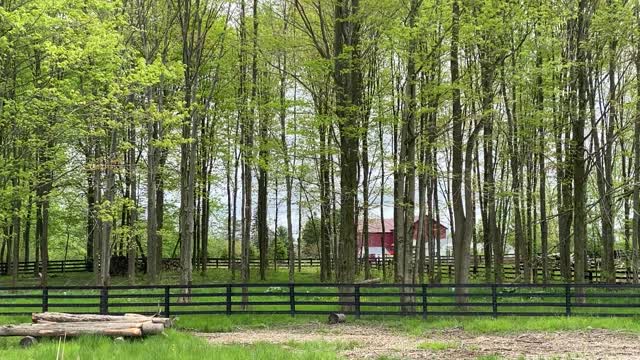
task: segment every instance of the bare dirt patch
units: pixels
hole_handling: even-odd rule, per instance
[[[563,331],[559,332],[537,332],[513,334],[474,334],[459,330],[433,331],[422,336],[413,336],[395,332],[385,327],[345,325],[331,326],[323,324],[310,325],[273,329],[240,330],[226,333],[196,333],[197,336],[205,337],[209,342],[219,344],[251,344],[261,342],[280,344],[315,341],[338,342],[351,344],[340,354],[349,359],[377,359],[384,356],[401,359],[473,359],[478,357],[495,355],[501,358],[514,359],[640,359],[640,335],[606,330]]]

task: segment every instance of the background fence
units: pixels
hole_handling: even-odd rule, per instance
[[[92,264],[91,260],[77,259],[68,260],[50,260],[48,264],[48,270],[50,274],[59,273],[92,272]],[[520,272],[516,271],[516,267],[513,257],[506,256],[503,271],[505,281],[516,280],[518,276],[523,270],[523,264],[520,265]],[[590,262],[589,268],[585,272],[585,280],[590,283],[597,283],[601,282],[602,273],[597,260]],[[446,278],[452,278],[454,272],[453,257],[441,257],[440,275]],[[36,269],[40,269],[41,263],[31,262],[18,262],[18,272],[22,274],[37,273]],[[616,273],[616,283],[628,283],[632,281],[633,273],[630,268],[625,269],[617,268]],[[206,265],[211,268],[229,268],[231,263],[230,259],[220,258],[209,258]],[[295,259],[295,267],[320,267],[320,260],[313,258]],[[479,276],[485,273],[484,259],[480,255],[477,265],[471,264],[470,269],[471,274]],[[177,269],[179,265],[179,258],[164,258],[163,262],[165,270]],[[560,269],[555,266],[549,266],[549,274],[551,281],[562,281]],[[370,259],[371,266],[375,269],[382,269],[382,259]],[[139,257],[136,261],[138,269],[145,271],[145,259]],[[534,266],[533,269],[538,279],[542,279],[543,271],[541,266]],[[287,259],[276,262],[275,266],[283,268],[290,266]],[[0,276],[8,273],[7,263],[0,263]],[[259,267],[259,259],[250,259],[250,266]],[[386,259],[387,269],[393,269],[392,259]],[[240,260],[236,258],[234,266],[240,266]],[[429,259],[426,260],[426,267],[428,270]],[[120,262],[126,266],[126,259]],[[270,267],[275,265],[272,260]]]
[[[77,313],[119,314],[128,313],[161,314],[165,316],[217,314],[286,314],[292,316],[305,314],[322,315],[334,312],[343,312],[357,317],[376,315],[395,315],[428,317],[433,316],[597,316],[640,316],[640,285],[593,285],[559,284],[543,286],[534,284],[500,285],[495,284],[439,285],[357,284],[350,285],[328,284],[208,284],[189,287],[174,285],[122,286],[105,287],[73,286],[39,288],[35,287],[0,287],[0,316],[15,315],[26,315],[41,311],[57,311]],[[457,302],[456,289],[466,291],[465,303]],[[186,289],[190,290],[189,301],[185,302],[182,292]]]

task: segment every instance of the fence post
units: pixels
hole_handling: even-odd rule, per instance
[[[226,287],[226,313],[227,315],[231,315],[232,311],[231,298],[231,291],[232,289],[230,284],[229,283]]]
[[[166,285],[164,289],[164,313],[165,317],[169,318],[170,316],[170,286]]]
[[[492,284],[491,286],[492,296],[492,316],[493,318],[497,318],[498,312],[497,293],[497,289],[496,284]]]
[[[107,315],[108,313],[108,289],[106,286],[101,288],[100,299],[100,314],[103,315]]]
[[[360,286],[356,284],[355,287],[355,315],[358,320],[360,317]]]
[[[42,312],[47,312],[48,310],[48,289],[47,287],[43,287],[42,290]]]
[[[565,314],[568,318],[571,314],[571,289],[569,284],[566,284],[565,287]]]
[[[295,304],[295,286],[292,282],[290,285],[289,283],[289,293],[290,309],[290,313],[291,317],[295,317],[295,311],[296,313]]]
[[[426,319],[427,317],[427,286],[428,285],[424,284],[422,286],[422,299],[423,311],[422,315],[423,319]]]

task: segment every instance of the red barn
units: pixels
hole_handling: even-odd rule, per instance
[[[378,219],[373,219],[369,221],[368,231],[369,233],[369,253],[370,257],[381,257],[383,247],[385,251],[385,255],[394,255],[394,219],[385,219],[381,221]],[[436,221],[432,219],[433,231],[438,243],[446,238],[447,227],[440,224]],[[361,222],[358,231],[358,242],[359,256],[362,257],[364,253],[363,227]],[[414,247],[417,243],[417,239],[418,219],[416,218],[413,228]],[[383,230],[384,223],[384,232]]]

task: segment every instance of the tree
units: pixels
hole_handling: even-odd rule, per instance
[[[180,279],[181,285],[191,286],[193,265],[192,261],[194,228],[195,177],[197,159],[199,116],[202,116],[197,106],[198,79],[208,54],[206,50],[208,34],[215,22],[217,15],[217,8],[213,6],[192,0],[176,0],[176,8],[180,25],[182,44],[182,60],[184,68],[184,105],[186,113],[182,126],[182,138],[180,164],[181,181],[180,188],[181,199],[180,204],[180,260],[181,274]],[[183,292],[186,296],[182,300],[189,301],[190,288],[185,288]]]

